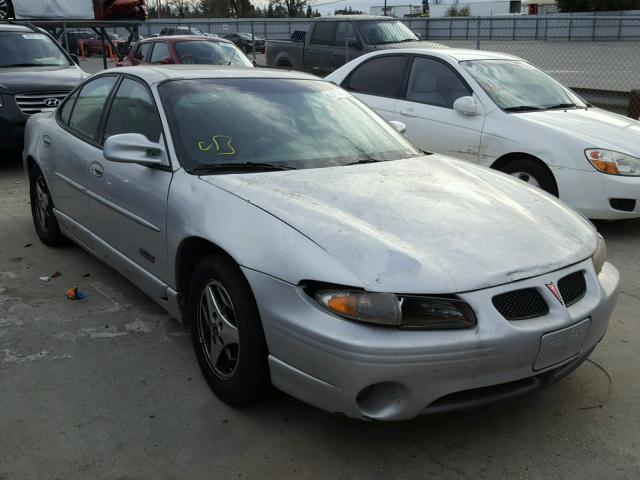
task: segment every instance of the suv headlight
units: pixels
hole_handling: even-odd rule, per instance
[[[592,257],[594,267],[596,274],[599,274],[602,270],[604,264],[606,260],[607,254],[606,243],[602,235],[598,234],[598,245],[595,252]]]
[[[609,150],[599,149],[587,149],[585,152],[587,158],[596,170],[606,174],[626,176],[640,176],[640,159],[624,153]]]
[[[407,295],[398,295],[387,293],[374,293],[356,290],[337,289],[319,289],[312,296],[325,308],[334,313],[346,318],[362,322],[408,329],[451,329],[470,328],[477,324],[475,316],[470,306],[458,299]]]

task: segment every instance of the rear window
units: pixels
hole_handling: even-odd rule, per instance
[[[180,63],[185,64],[232,65],[230,66],[251,67],[254,66],[245,55],[236,47],[232,44],[224,42],[204,41],[187,41],[175,43],[175,49]]]

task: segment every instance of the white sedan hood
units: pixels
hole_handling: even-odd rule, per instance
[[[274,215],[316,243],[353,272],[362,282],[361,286],[371,291],[436,294],[470,291],[546,273],[588,258],[596,249],[597,235],[590,223],[567,206],[547,195],[505,175],[477,166],[440,156],[430,156],[382,163],[280,172],[207,176],[204,180],[229,192]],[[264,245],[265,255],[276,246]]]
[[[517,115],[523,121],[537,124],[550,128],[556,133],[561,132],[571,137],[581,140],[584,144],[584,148],[604,148],[640,157],[640,122],[636,120],[595,108],[584,109],[556,110],[541,112],[528,112]]]

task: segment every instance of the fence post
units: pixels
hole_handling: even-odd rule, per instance
[[[622,22],[622,18],[620,18],[618,22],[618,31],[617,40],[620,41],[621,37]]]
[[[628,110],[628,117],[635,119],[640,119],[640,89],[630,91],[630,98]]]
[[[74,52],[70,52],[69,49],[69,44],[67,30],[66,23],[63,23],[63,27],[65,46],[67,52],[72,53],[76,53]]]
[[[427,18],[425,18],[425,39],[429,39],[429,19]]]
[[[512,40],[515,40],[516,30],[516,17],[513,17],[512,37]]]
[[[476,38],[476,49],[480,51],[481,43],[481,17],[479,16],[475,18],[477,18]]]
[[[572,17],[570,17],[569,20],[568,38],[569,41],[572,40]]]
[[[253,60],[256,61],[256,48],[254,32],[254,22],[252,21],[250,22],[251,28],[252,43],[253,55]]]
[[[595,41],[596,23],[596,21],[595,16],[592,20],[592,41]]]
[[[538,40],[539,32],[539,19],[536,15],[535,24],[535,32],[534,39],[537,40]]]

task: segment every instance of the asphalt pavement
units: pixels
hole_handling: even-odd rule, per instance
[[[565,380],[534,396],[485,408],[397,423],[379,423],[356,421],[325,413],[277,392],[266,402],[237,410],[217,401],[200,374],[187,329],[170,317],[127,280],[74,245],[55,249],[41,245],[33,228],[25,178],[16,159],[0,153],[0,480],[56,479],[220,479],[243,478],[276,479],[429,479],[640,479],[640,331],[637,326],[640,309],[640,220],[598,224],[608,243],[610,260],[622,271],[621,294],[606,337],[585,364]],[[65,298],[65,290],[77,286],[85,295],[85,300],[71,301]]]

